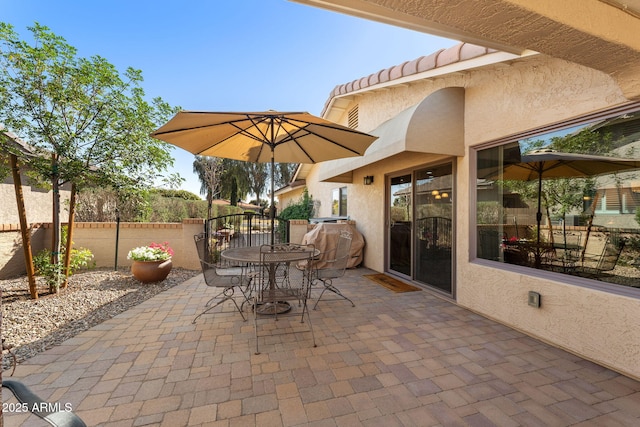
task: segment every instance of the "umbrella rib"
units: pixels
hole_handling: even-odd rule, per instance
[[[293,135],[287,129],[282,126],[282,124],[285,120],[280,121],[280,126],[287,134],[289,138],[284,138],[276,143],[274,143],[274,150],[276,145],[278,145],[290,141],[294,142],[295,144],[305,155],[313,164],[315,161],[307,151],[301,145]],[[287,123],[295,127],[301,132],[305,128],[295,124],[288,120]]]
[[[289,124],[295,127],[302,132],[307,132],[304,136],[309,135],[313,135],[326,141],[336,145],[345,150],[357,155],[361,155],[361,153],[325,136],[312,131],[307,128],[311,124],[307,123],[305,126],[301,126],[291,122],[292,121],[283,117],[283,121],[285,121]],[[302,147],[297,141],[297,137],[293,136],[290,132],[286,131],[290,138],[284,138],[276,143],[276,145],[290,141],[295,142],[298,147],[303,151],[312,162],[316,162]],[[316,124],[316,126],[331,129],[336,129],[335,127],[323,124]],[[347,128],[343,129],[355,134],[360,134],[360,132]]]

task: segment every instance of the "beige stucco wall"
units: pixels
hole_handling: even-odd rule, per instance
[[[52,192],[28,185],[28,178],[22,175],[22,191],[24,199],[27,221],[30,223],[51,222],[52,218]],[[12,178],[7,176],[0,184],[0,199],[2,202],[0,209],[0,224],[18,224],[19,220],[15,189]],[[62,208],[60,213],[61,221],[66,222],[68,219],[68,209],[70,191],[67,185],[60,192],[60,200]]]
[[[305,186],[301,186],[290,190],[285,193],[281,195],[276,195],[277,201],[278,211],[280,212],[284,209],[291,205],[296,203],[302,198]]]
[[[632,326],[640,324],[640,293],[633,297],[587,288],[578,279],[524,269],[510,268],[506,266],[491,267],[492,262],[470,262],[469,257],[473,231],[469,227],[469,204],[459,204],[457,214],[458,234],[457,303],[560,347],[634,377],[640,379],[640,366],[637,362],[640,351],[640,329]],[[494,70],[476,73],[467,89],[465,125],[465,141],[469,146],[624,103],[626,99],[610,77],[599,72],[559,60],[553,60],[540,56],[530,60]],[[469,156],[459,160],[458,177],[458,194],[461,199],[471,201],[474,180],[469,177]],[[527,295],[530,290],[542,294],[542,307],[538,309],[527,306]]]
[[[458,86],[465,88],[465,114],[464,125],[467,156],[456,158],[456,268],[455,299],[458,304],[564,349],[633,377],[640,378],[640,365],[637,361],[640,352],[640,292],[631,289],[628,296],[586,287],[584,280],[490,262],[472,260],[470,242],[474,242],[474,232],[469,226],[475,181],[469,174],[470,165],[469,148],[475,145],[626,103],[626,99],[614,80],[607,74],[561,60],[537,55],[506,64],[501,64],[437,79],[435,83],[428,82],[385,91],[366,93],[357,98],[360,114],[360,130],[368,131],[441,87]],[[370,165],[353,173],[353,184],[317,183],[317,167],[307,176],[307,185],[314,198],[321,201],[321,217],[330,215],[331,190],[342,185],[348,185],[348,213],[357,223],[367,242],[364,264],[376,270],[384,271],[385,219],[385,175],[435,161],[436,156],[409,154]],[[542,307],[538,309],[527,306],[527,294],[531,289],[542,294]],[[362,185],[363,175],[374,175],[374,185]]]

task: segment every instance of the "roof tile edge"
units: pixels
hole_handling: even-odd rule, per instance
[[[330,104],[333,98],[341,95],[345,95],[351,92],[373,86],[380,83],[391,81],[463,61],[469,60],[498,51],[497,50],[467,43],[460,43],[445,49],[441,49],[431,54],[384,69],[365,77],[360,78],[350,82],[336,86],[330,94],[325,104],[321,115],[323,116]]]

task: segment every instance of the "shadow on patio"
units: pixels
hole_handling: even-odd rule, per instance
[[[394,293],[361,276],[373,272],[363,268],[351,270],[339,281],[341,290],[355,302],[355,308],[344,300],[322,301],[311,314],[318,347],[313,349],[307,326],[300,333],[262,337],[260,355],[253,355],[253,323],[244,321],[228,302],[223,308],[200,318],[195,326],[190,322],[216,290],[206,288],[201,275],[166,291],[133,308],[19,365],[14,376],[50,402],[70,403],[74,411],[89,425],[120,426],[230,426],[249,425],[272,426],[311,425],[325,426],[538,425],[637,425],[640,421],[640,383],[548,345],[461,308],[426,291]],[[33,416],[4,412],[6,426],[48,425]],[[285,318],[277,326],[299,323],[298,318]],[[14,402],[4,390],[4,402]]]

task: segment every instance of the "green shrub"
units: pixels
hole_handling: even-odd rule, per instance
[[[289,205],[284,209],[280,213],[279,218],[285,220],[300,219],[304,219],[308,220],[313,217],[314,213],[314,204],[312,198],[309,194],[307,188],[305,188],[301,197],[297,202]]]
[[[156,194],[168,198],[175,198],[185,200],[203,200],[199,196],[191,192],[184,190],[162,189],[153,189],[149,191],[152,194]]]
[[[63,243],[58,263],[51,263],[52,254],[49,249],[43,249],[34,256],[33,262],[36,275],[42,276],[51,290],[57,291],[57,288],[62,281],[61,279],[63,275],[67,236],[67,227],[63,227],[61,239]],[[72,248],[68,273],[70,275],[83,268],[91,268],[95,267],[94,257],[91,251],[85,248]]]

